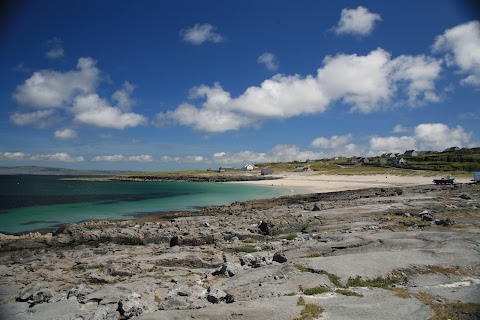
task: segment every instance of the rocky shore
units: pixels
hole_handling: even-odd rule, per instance
[[[463,185],[449,186],[429,186],[382,188],[282,197],[269,200],[257,200],[217,207],[210,207],[194,213],[180,212],[159,214],[132,221],[97,221],[64,226],[51,235],[32,234],[19,237],[5,236],[0,239],[0,319],[317,319],[480,319],[480,186]]]

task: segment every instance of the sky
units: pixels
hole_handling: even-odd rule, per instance
[[[480,17],[477,2],[453,0],[329,1],[325,0],[205,1],[199,0],[131,1],[59,0],[37,1],[2,1],[0,21],[0,166],[40,166],[85,169],[139,170],[150,171],[217,168],[222,165],[239,166],[249,163],[297,161],[345,156],[371,156],[414,149],[440,151],[450,147],[480,147]]]

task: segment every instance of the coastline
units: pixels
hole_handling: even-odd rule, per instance
[[[423,185],[395,187],[373,186],[365,178],[361,181],[371,187],[359,190],[291,195],[264,200],[253,200],[214,207],[205,207],[194,215],[188,212],[170,213],[144,220],[98,221],[66,225],[49,235],[0,239],[0,312],[5,318],[29,320],[112,319],[152,320],[157,319],[234,319],[253,320],[263,318],[286,320],[301,317],[307,305],[319,305],[328,319],[427,319],[433,317],[439,309],[462,313],[464,319],[478,319],[480,310],[480,259],[478,255],[480,219],[480,186],[461,184],[450,186]],[[413,183],[403,179],[392,183]]]

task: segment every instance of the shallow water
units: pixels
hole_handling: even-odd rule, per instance
[[[184,210],[195,210],[197,206],[225,205],[237,201],[244,201],[254,199],[265,199],[288,194],[290,190],[255,185],[195,182],[143,182],[83,181],[61,180],[62,176],[0,176],[0,233],[16,234],[43,229],[55,229],[63,224],[88,220],[115,219],[130,219],[153,212]]]

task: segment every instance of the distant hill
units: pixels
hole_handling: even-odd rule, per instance
[[[115,171],[85,170],[81,170],[58,168],[45,167],[33,166],[14,166],[12,167],[0,167],[0,175],[76,175],[74,176],[83,175],[118,175],[125,174],[125,171]]]

